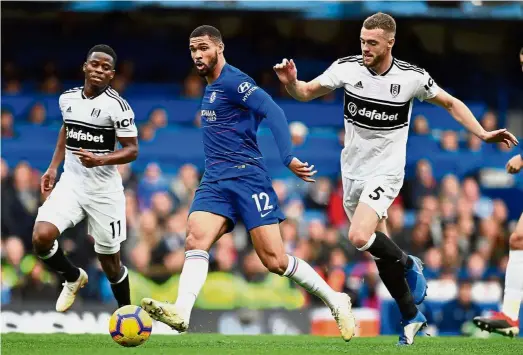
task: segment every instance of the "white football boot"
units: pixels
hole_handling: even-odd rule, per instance
[[[81,288],[83,288],[88,282],[88,275],[83,269],[79,268],[80,274],[79,278],[74,282],[69,282],[65,281],[63,284],[63,288],[60,294],[56,304],[56,312],[65,312],[70,309],[74,302],[77,294]]]
[[[335,305],[331,310],[333,316],[336,321],[341,334],[343,339],[347,342],[349,342],[355,334],[355,330],[356,324],[355,318],[352,312],[352,306],[350,297],[344,293],[338,293],[338,300]]]
[[[190,315],[182,309],[178,308],[173,303],[160,302],[150,298],[144,298],[141,302],[142,308],[154,319],[163,323],[167,325],[173,329],[179,332],[186,332],[189,326],[189,321]]]

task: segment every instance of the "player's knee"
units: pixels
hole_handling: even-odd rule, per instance
[[[48,251],[52,247],[54,242],[58,236],[59,232],[56,227],[49,223],[42,223],[40,222],[35,224],[33,231],[32,240],[34,250],[38,253]]]
[[[287,267],[288,260],[286,256],[286,255],[279,256],[277,255],[269,255],[271,256],[266,256],[261,258],[261,260],[264,266],[272,273],[278,274],[279,275],[283,275]]]
[[[509,245],[511,250],[523,250],[523,234],[515,232],[511,234],[509,241]]]
[[[360,229],[356,228],[350,228],[348,236],[352,244],[357,248],[361,248],[366,245],[370,237],[370,235],[369,235]]]

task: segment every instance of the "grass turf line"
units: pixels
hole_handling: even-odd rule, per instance
[[[339,338],[315,337],[306,335],[298,336],[228,336],[213,334],[193,334],[178,336],[152,335],[148,342],[137,348],[124,348],[113,342],[109,335],[28,334],[9,333],[1,335],[2,355],[75,355],[160,354],[183,355],[256,355],[260,354],[277,355],[382,354],[400,354],[408,353],[428,355],[467,354],[487,354],[491,355],[512,354],[523,354],[523,338],[512,339],[504,338],[484,339],[455,337],[420,337],[412,347],[396,347],[397,337],[355,338],[347,344]]]

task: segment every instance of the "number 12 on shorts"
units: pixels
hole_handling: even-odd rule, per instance
[[[273,205],[269,205],[269,196],[266,192],[262,192],[258,194],[254,194],[251,196],[254,200],[256,204],[258,212],[268,211],[273,209]],[[261,201],[265,202],[262,210],[260,201]]]
[[[114,221],[110,223],[112,230],[112,238],[114,239],[116,236],[115,222]],[[121,235],[121,224],[120,220],[116,221],[116,222],[118,226],[118,237],[122,236]]]

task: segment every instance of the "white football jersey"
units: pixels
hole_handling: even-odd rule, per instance
[[[363,65],[362,55],[337,59],[319,78],[321,86],[333,89],[344,87],[344,112],[345,138],[341,158],[342,175],[349,179],[362,180],[381,175],[403,177],[406,161],[406,148],[413,98],[417,98],[421,101],[435,97],[440,89],[426,71],[408,63],[394,58],[390,69],[379,75]]]
[[[137,137],[134,113],[129,105],[115,90],[110,87],[96,97],[86,98],[83,92],[83,87],[78,87],[64,92],[59,99],[59,104],[63,119],[63,124],[66,136],[66,148],[64,170],[61,179],[72,184],[76,187],[90,193],[105,193],[123,190],[122,179],[115,165],[111,165],[88,168],[84,167],[77,156],[72,153],[80,148],[98,155],[114,152],[117,147],[117,137]]]

